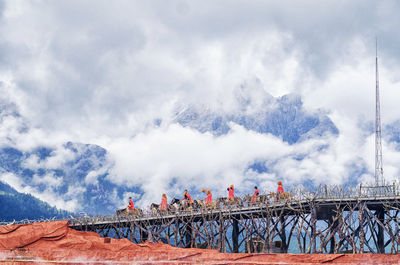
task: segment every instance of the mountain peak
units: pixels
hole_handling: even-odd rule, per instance
[[[188,106],[180,111],[173,121],[185,127],[189,127],[197,130],[203,133],[208,131],[216,136],[227,134],[230,130],[229,123],[233,122],[240,125],[249,130],[264,134],[269,133],[281,138],[282,140],[291,144],[313,137],[320,136],[326,133],[338,134],[338,130],[331,120],[325,114],[318,111],[310,113],[303,108],[303,104],[300,96],[296,94],[290,94],[277,98],[273,98],[269,94],[265,93],[266,94],[258,108],[252,108],[251,101],[243,98],[239,98],[239,102],[241,106],[237,112],[231,113],[213,111],[208,108],[203,108],[200,106]]]

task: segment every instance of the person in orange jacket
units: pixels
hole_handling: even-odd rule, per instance
[[[278,181],[277,184],[278,184],[277,193],[278,195],[284,193],[284,191],[283,186],[281,181]]]
[[[227,188],[228,194],[228,199],[230,200],[234,200],[234,185],[232,184]]]
[[[184,194],[183,200],[187,200],[189,202],[187,203],[192,203],[193,202],[191,196],[187,190],[185,190],[183,196]]]
[[[162,200],[160,206],[161,210],[162,210],[166,211],[168,206],[167,199],[167,198],[166,194],[162,194]]]
[[[208,190],[202,189],[202,192],[206,193],[207,196],[204,199],[206,206],[211,205],[212,203],[212,195],[210,190]]]
[[[277,193],[277,199],[278,199],[282,198],[284,191],[283,186],[281,181],[278,181],[277,184],[278,184]]]
[[[207,190],[206,194],[207,192],[207,197],[205,198],[206,204],[207,205],[211,205],[212,203],[212,194],[210,190]]]
[[[254,188],[254,190],[255,188],[254,193],[251,200],[252,203],[256,203],[257,201],[257,196],[259,195],[259,191],[256,185]]]
[[[212,203],[212,194],[210,190],[207,190],[207,194],[206,203],[209,205],[213,204]]]
[[[190,206],[191,206],[193,202],[192,198],[191,197],[191,196],[185,188],[184,194],[183,194],[184,196],[182,200],[186,200],[189,207]]]
[[[133,211],[134,209],[134,204],[131,197],[129,197],[129,202],[128,206],[127,206],[130,211]]]

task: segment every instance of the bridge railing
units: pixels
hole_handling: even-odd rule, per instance
[[[360,184],[359,189],[360,195],[366,197],[383,197],[396,196],[398,195],[399,187],[397,183],[393,181],[393,184],[379,185],[364,185]]]
[[[354,187],[341,185],[322,185],[313,191],[310,191],[303,187],[302,187],[289,191],[293,196],[289,199],[294,202],[305,200],[328,199],[341,199],[364,198],[372,198],[387,197],[400,196],[400,182],[395,182],[391,183],[384,183],[383,185],[365,184],[360,184]],[[114,215],[108,215],[104,216],[85,216],[71,217],[71,222],[77,223],[81,222],[84,223],[90,222],[91,223],[95,222],[119,220],[125,217],[118,217]],[[177,213],[171,213],[153,212],[149,210],[145,210],[141,216],[144,217],[159,217]],[[36,222],[41,221],[48,221],[55,220],[55,218],[51,219],[29,220],[23,220],[11,222],[0,222],[0,225],[9,224],[19,224]],[[252,205],[247,202],[239,205],[232,205],[225,208],[223,206],[221,210],[228,209],[233,210]],[[263,205],[270,205],[282,203],[283,202],[270,197]],[[189,212],[194,214],[203,212],[205,209],[194,209]],[[184,214],[188,212],[183,211],[180,213]]]
[[[0,221],[0,225],[11,225],[28,224],[38,222],[44,222],[57,221],[61,221],[67,219],[65,218],[61,218],[56,216],[52,218],[28,219],[27,219],[8,221]]]
[[[369,185],[361,184],[357,186],[331,185],[322,185],[313,191],[310,191],[302,187],[290,190],[289,193],[294,196],[289,198],[290,203],[296,203],[300,201],[321,200],[328,200],[366,198],[378,198],[398,196],[400,188],[398,183],[395,182],[391,184],[379,185]],[[162,218],[165,216],[179,214],[179,215],[204,213],[204,211],[210,211],[209,209],[199,208],[195,208],[190,210],[181,210],[178,212],[168,212],[144,210],[140,217],[149,218]],[[280,204],[284,204],[286,200],[277,200],[270,196],[268,196],[268,200],[263,203],[260,203],[255,205],[243,200],[241,204],[226,206],[221,206],[220,208],[211,210],[214,211],[240,210],[246,207],[257,206],[255,207]],[[90,222],[113,221],[129,218],[134,218],[139,216],[132,216],[130,217],[110,215],[109,216],[81,217],[76,218],[74,222]]]
[[[356,186],[336,185],[322,185],[313,191],[309,191],[301,187],[293,189],[290,191],[293,195],[293,200],[328,199],[334,199],[367,198],[387,197],[400,196],[400,182],[395,181],[392,183],[383,183],[382,185],[370,184],[364,184],[362,183]]]

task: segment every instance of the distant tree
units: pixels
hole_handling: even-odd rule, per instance
[[[33,219],[46,219],[55,217],[58,218],[66,218],[72,213],[62,210],[60,210],[36,198],[29,194],[25,194],[17,192],[8,185],[4,183],[0,182],[0,221],[4,221],[9,222],[14,220]]]

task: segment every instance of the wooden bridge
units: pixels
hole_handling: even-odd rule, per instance
[[[223,252],[263,252],[338,253],[344,252],[357,253],[397,253],[400,245],[399,221],[400,203],[399,185],[393,182],[393,185],[363,187],[362,185],[355,188],[321,186],[316,192],[309,192],[298,190],[293,191],[294,198],[289,200],[277,200],[271,199],[264,203],[253,204],[247,203],[225,207],[218,209],[200,209],[189,211],[182,211],[175,213],[149,212],[134,216],[122,216],[83,217],[70,220],[70,227],[78,230],[95,231],[105,237],[127,238],[136,243],[143,242],[147,240],[164,242],[178,247],[193,247],[217,249]]]

